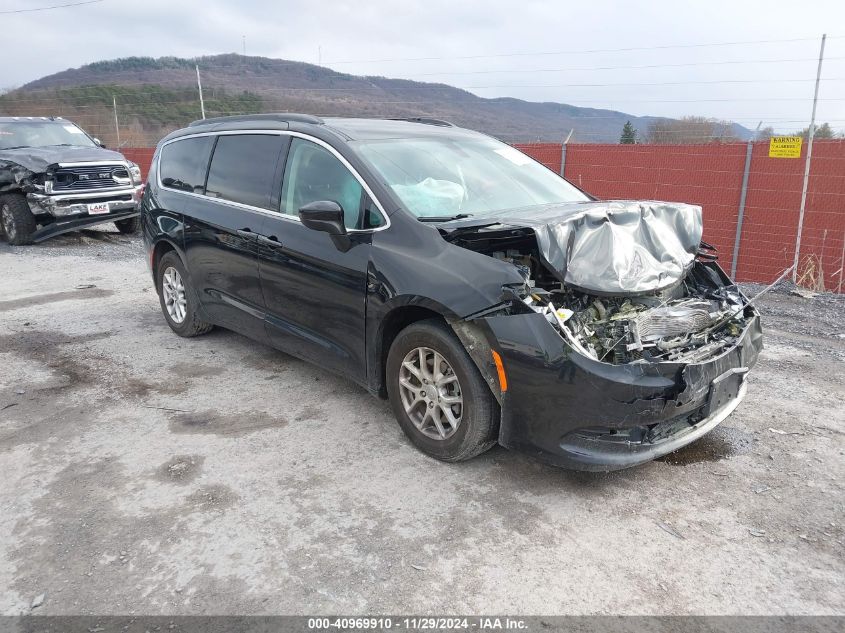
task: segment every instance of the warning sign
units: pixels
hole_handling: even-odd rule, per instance
[[[802,137],[798,136],[774,136],[770,138],[769,153],[769,157],[774,158],[800,158],[801,154]]]

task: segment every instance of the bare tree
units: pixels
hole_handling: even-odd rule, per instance
[[[836,137],[834,130],[830,127],[829,123],[826,122],[816,126],[814,133],[814,139],[831,139]],[[809,127],[808,127],[794,133],[797,136],[802,136],[805,141],[809,138]]]
[[[763,141],[770,139],[775,133],[774,129],[771,125],[761,129],[755,134],[754,140]]]
[[[715,142],[733,142],[739,140],[733,130],[732,122],[695,116],[690,116],[679,119],[663,119],[650,123],[646,137],[648,143],[663,144],[695,144]]]

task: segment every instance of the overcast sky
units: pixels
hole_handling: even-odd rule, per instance
[[[338,71],[449,83],[486,97],[503,96],[619,110],[638,115],[682,116],[690,114],[732,119],[753,129],[759,121],[785,131],[808,125],[821,33],[828,32],[817,119],[845,131],[845,3],[841,0],[742,0],[615,2],[607,0],[539,1],[371,0],[367,1],[191,0],[103,0],[82,6],[23,13],[3,13],[82,1],[78,0],[0,0],[4,52],[0,87],[12,87],[64,69],[100,60],[129,56],[193,56],[242,51],[244,34],[247,54],[324,64]],[[689,46],[751,41],[759,42],[714,46]]]

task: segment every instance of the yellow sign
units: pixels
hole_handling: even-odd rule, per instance
[[[769,153],[769,157],[774,158],[800,158],[801,154],[802,137],[798,136],[773,136],[770,138]]]

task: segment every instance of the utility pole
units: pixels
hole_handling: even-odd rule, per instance
[[[741,189],[736,231],[730,274],[731,279],[735,279],[738,265],[738,261],[746,202],[750,169],[753,151],[753,145],[757,138],[763,121],[759,121],[753,136],[747,141],[745,162]]]
[[[565,174],[566,156],[567,146],[574,132],[574,128],[572,128],[562,144],[561,153],[561,164],[560,175],[565,178]]]
[[[202,89],[199,69],[197,64],[195,67],[196,69],[197,82],[201,109],[202,119],[206,118],[205,114],[203,94]]]
[[[116,98],[117,97],[113,96],[113,105],[115,128],[116,132],[117,144],[118,149],[121,145],[118,118],[116,103]]]
[[[321,47],[322,46],[318,45],[318,65],[322,65],[321,62],[322,56],[321,51]]]
[[[244,35],[242,36],[243,44],[243,56],[246,56],[246,36]]]
[[[806,203],[807,192],[809,179],[815,128],[815,121],[819,89],[820,77],[823,62],[826,34],[822,35],[817,72],[810,125],[808,132],[808,141],[801,200],[792,275],[793,282],[797,282],[801,242]]]

